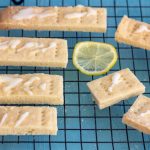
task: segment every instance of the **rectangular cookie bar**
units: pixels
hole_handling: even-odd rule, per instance
[[[140,95],[128,111],[123,117],[122,121],[126,124],[144,133],[149,134],[150,134],[150,98],[146,97],[147,96]]]
[[[59,105],[64,103],[63,94],[63,77],[58,75],[38,74],[25,74],[21,75],[15,74],[8,74],[3,75],[0,75],[0,103],[5,104],[48,104]]]
[[[100,109],[102,109],[117,103],[121,101],[122,100],[128,99],[128,98],[139,95],[139,94],[144,93],[145,89],[144,85],[140,82],[134,74],[127,68],[108,75],[104,77],[97,79],[88,83],[87,82],[88,87],[94,98]]]
[[[145,49],[150,50],[150,24],[149,24],[132,19],[131,19],[126,16],[124,16],[121,21],[115,34],[115,38],[117,42],[128,44],[133,46]]]
[[[68,56],[67,41],[62,39],[58,39],[40,38],[24,38],[6,37],[0,37],[0,65],[3,66],[8,66],[6,65],[15,66],[41,66],[56,67],[60,67],[64,68],[67,66],[68,60]]]
[[[15,6],[11,6],[13,7],[8,7],[0,11],[0,29],[14,29],[35,30],[43,30],[74,31],[95,32],[106,32],[107,24],[107,13],[105,8],[96,8],[80,6],[72,7],[73,6],[67,7],[33,7]]]
[[[0,135],[46,135],[44,134],[56,135],[57,133],[57,112],[56,108],[48,107],[31,107],[23,106],[25,107],[7,106],[0,106]]]

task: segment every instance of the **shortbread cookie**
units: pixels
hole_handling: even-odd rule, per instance
[[[57,105],[62,104],[64,103],[63,96],[63,80],[62,76],[57,75],[39,74],[26,74],[20,75],[16,74],[12,75],[8,74],[10,75],[0,75],[0,103],[7,104],[55,104]]]
[[[2,66],[6,65],[15,66],[40,66],[57,67],[61,67],[63,68],[67,66],[68,60],[68,56],[67,41],[62,39],[58,39],[38,38],[20,38],[4,37],[0,37],[0,65]]]
[[[140,82],[132,72],[128,69],[123,69],[123,70],[113,73],[101,78],[95,80],[88,83],[87,85],[100,109],[110,106],[119,102],[122,100],[128,99],[128,98],[139,95],[139,94],[144,93],[145,89],[144,85]]]
[[[24,135],[28,134],[33,135],[46,135],[44,134],[56,135],[57,133],[57,112],[56,108],[48,107],[29,107],[23,106],[25,107],[7,106],[0,106],[0,135]]]
[[[138,130],[147,134],[150,134],[150,98],[146,97],[147,96],[140,95],[131,107],[127,113],[123,116],[123,121],[122,119],[123,123],[124,123]]]
[[[51,30],[72,31],[76,31],[95,32],[106,32],[107,24],[106,9],[104,8],[96,8],[80,6],[72,7],[34,7],[12,6],[14,7],[9,7],[4,9],[0,11],[0,29],[14,29],[35,30]]]
[[[137,47],[145,49],[150,50],[150,24],[149,24],[132,19],[131,19],[126,16],[124,16],[120,23],[116,32],[115,37],[116,41],[127,44]]]

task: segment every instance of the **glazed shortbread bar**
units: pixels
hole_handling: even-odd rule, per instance
[[[149,24],[132,19],[131,19],[126,16],[124,16],[120,23],[116,32],[115,37],[116,41],[123,43],[124,43],[137,47],[145,49],[150,50],[150,24]]]
[[[113,73],[101,78],[95,80],[88,83],[87,85],[100,109],[110,106],[119,102],[122,100],[129,98],[133,96],[136,96],[142,93],[144,93],[145,89],[144,85],[140,82],[132,72],[128,69],[123,69],[123,70]]]
[[[0,106],[0,135],[24,135],[28,134],[33,135],[43,135],[47,134],[56,135],[57,133],[57,112],[56,108],[44,107],[29,107],[23,106],[25,107],[6,106]]]
[[[140,95],[134,103],[129,110],[123,117],[123,123],[124,123],[138,130],[147,134],[150,134],[150,98],[146,97],[147,96]]]
[[[21,75],[15,74],[13,75],[0,75],[0,103],[11,104],[55,104],[57,105],[62,104],[64,103],[63,96],[63,80],[62,76],[57,75],[39,74],[25,74]]]
[[[68,57],[67,40],[58,39],[38,38],[20,38],[4,37],[0,37],[0,65],[5,66],[3,65],[18,66],[22,65],[25,66],[40,66],[59,67],[67,67]]]
[[[0,11],[0,29],[14,29],[35,30],[53,30],[72,31],[76,31],[95,32],[106,32],[107,24],[106,9],[104,8],[94,8],[81,6],[71,7],[25,7],[21,6],[17,7],[13,6],[14,7],[9,7],[4,9]]]

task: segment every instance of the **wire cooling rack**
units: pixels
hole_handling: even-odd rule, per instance
[[[119,59],[115,67],[110,71],[113,72],[128,67],[133,71],[146,87],[146,95],[150,96],[150,52],[125,45],[116,43],[114,39],[114,35],[117,25],[124,14],[128,15],[130,17],[150,23],[150,0],[63,0],[24,0],[23,6],[64,6],[82,4],[87,6],[104,7],[108,9],[108,28],[107,33],[103,34],[95,33],[67,32],[29,31],[16,30],[6,31],[0,31],[0,36],[35,37],[50,37],[63,38],[68,40],[69,50],[69,63],[66,69],[56,69],[37,67],[0,67],[0,73],[17,73],[21,74],[26,73],[33,73],[38,72],[54,74],[60,74],[64,76],[64,87],[65,105],[56,107],[58,108],[58,124],[59,130],[57,136],[0,136],[0,150],[77,150],[150,150],[150,136],[141,133],[121,123],[122,116],[132,104],[135,98],[120,103],[100,111],[97,106],[92,102],[91,97],[86,85],[87,82],[96,78],[94,77],[89,77],[79,73],[72,64],[72,51],[75,44],[79,41],[99,41],[111,43],[118,49]],[[0,9],[2,9],[13,4],[10,0],[0,0]]]

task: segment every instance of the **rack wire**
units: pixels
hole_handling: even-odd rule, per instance
[[[150,150],[150,136],[141,133],[121,123],[122,116],[134,102],[135,98],[120,103],[105,109],[101,110],[92,102],[91,97],[86,85],[87,82],[97,78],[98,77],[89,77],[82,74],[76,70],[72,64],[72,51],[75,44],[79,41],[99,41],[111,43],[118,49],[119,59],[115,67],[109,72],[113,72],[128,67],[132,70],[143,83],[147,87],[145,95],[150,96],[150,52],[140,49],[122,44],[115,43],[114,35],[116,28],[122,17],[125,14],[133,18],[147,22],[150,22],[150,0],[31,0],[33,1],[24,0],[23,6],[64,6],[81,4],[89,6],[104,7],[108,9],[108,28],[107,33],[103,34],[95,33],[69,32],[27,31],[20,30],[0,31],[0,36],[35,37],[43,37],[47,38],[51,37],[56,38],[63,38],[68,40],[69,50],[69,63],[66,69],[62,69],[39,67],[13,67],[9,66],[5,67],[0,67],[0,73],[32,73],[39,72],[51,74],[61,74],[64,78],[64,90],[65,104],[62,106],[58,106],[58,124],[59,130],[57,136],[0,136],[0,150],[8,149],[15,150],[47,150],[45,149],[54,150]],[[9,0],[0,1],[0,9],[1,9],[14,4]]]

